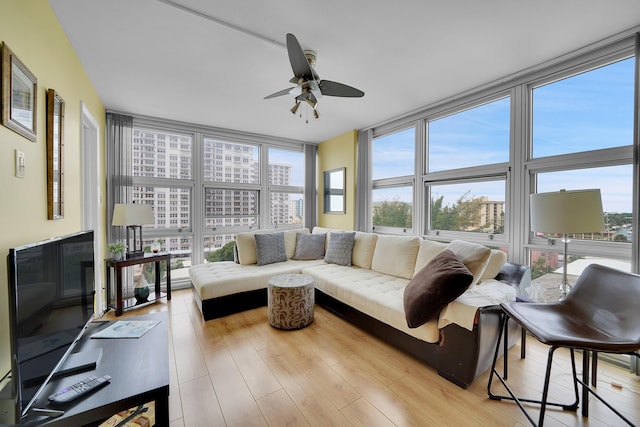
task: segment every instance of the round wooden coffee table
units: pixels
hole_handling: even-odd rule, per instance
[[[271,326],[281,329],[300,329],[312,323],[314,318],[314,284],[312,276],[300,274],[285,274],[272,277],[268,282],[268,319]]]

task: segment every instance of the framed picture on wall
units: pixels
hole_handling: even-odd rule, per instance
[[[64,201],[63,197],[64,193],[64,178],[63,165],[64,143],[63,139],[64,131],[64,101],[54,89],[48,89],[47,94],[46,140],[47,148],[47,186],[48,208],[48,219],[52,220],[63,218],[64,210]]]
[[[3,41],[1,56],[1,70],[2,76],[1,80],[2,88],[2,121],[3,125],[31,140],[36,142],[37,106],[37,79],[9,48]]]

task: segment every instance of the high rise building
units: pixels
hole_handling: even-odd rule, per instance
[[[134,128],[133,135],[131,171],[133,177],[179,180],[192,180],[192,136]],[[260,184],[260,166],[255,146],[205,139],[203,146],[203,174],[205,183]],[[205,186],[204,210],[207,229],[227,227],[246,227],[258,225],[260,191],[251,189],[237,189],[209,184]],[[148,203],[154,207],[156,228],[162,229],[191,228],[191,195],[189,189],[176,186],[166,187],[150,186],[133,186],[133,199],[138,203]],[[295,223],[302,223],[303,205],[290,202],[290,194],[283,192],[270,192],[270,205],[272,225]],[[268,183],[274,186],[290,186],[293,165],[284,163],[269,163],[268,168]],[[191,241],[175,237],[165,241],[165,248],[173,252],[190,251]],[[231,237],[220,235],[208,240],[208,244],[214,249],[223,246]]]

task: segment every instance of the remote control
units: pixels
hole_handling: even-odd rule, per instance
[[[111,378],[108,374],[101,377],[90,376],[55,393],[49,396],[48,399],[51,402],[61,404],[69,402],[98,389],[108,384]]]

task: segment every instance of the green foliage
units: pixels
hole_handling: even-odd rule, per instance
[[[112,243],[107,244],[107,251],[112,254],[114,255],[118,255],[120,256],[124,254],[126,249],[126,244],[121,241],[117,241]]]
[[[230,241],[219,249],[214,251],[210,251],[206,253],[205,257],[208,262],[230,261],[234,261],[234,247],[235,241]]]
[[[410,203],[400,201],[398,198],[391,201],[384,201],[381,203],[374,206],[373,225],[393,227],[408,228],[412,227],[412,208]]]
[[[441,196],[435,200],[432,196],[430,203],[431,221],[431,229],[436,230],[453,230],[457,229],[456,226],[457,208],[455,206],[451,207],[447,205],[443,206],[443,200],[444,196]]]
[[[472,197],[469,192],[465,192],[453,205],[443,205],[443,196],[434,199],[432,196],[430,203],[431,223],[430,228],[434,230],[442,230],[465,231],[475,230],[487,228],[492,228],[493,224],[480,224],[481,213],[481,209],[484,202],[481,197]]]
[[[547,260],[544,256],[540,256],[532,263],[531,270],[532,280],[540,277],[544,275],[553,271],[551,267],[547,265]]]
[[[632,214],[628,213],[606,213],[605,218],[606,222],[609,227],[613,227],[616,226],[621,227],[624,225],[631,224],[632,220]]]

